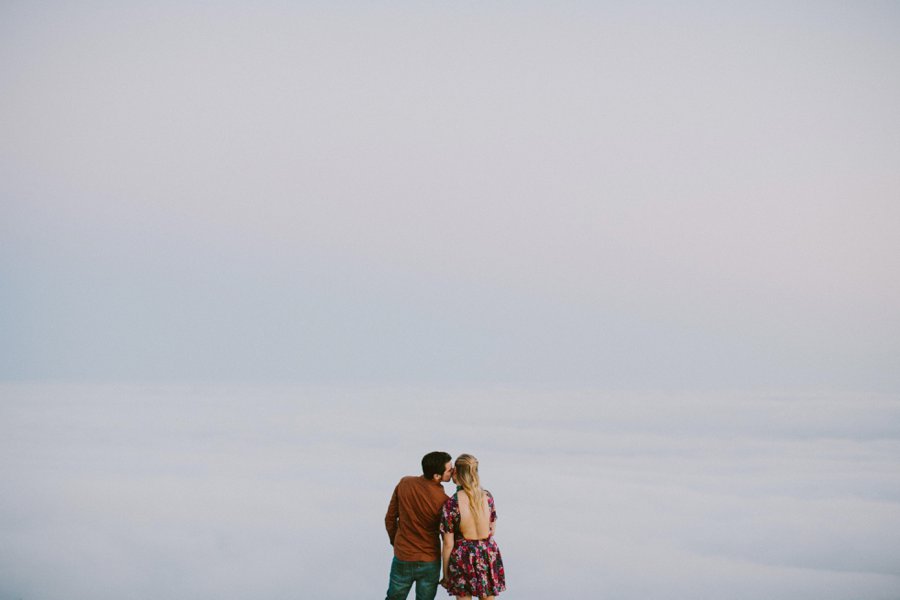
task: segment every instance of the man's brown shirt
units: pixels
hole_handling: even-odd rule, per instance
[[[439,522],[443,506],[448,498],[439,482],[420,476],[408,476],[402,478],[395,488],[385,518],[385,525],[397,559],[405,561],[435,561],[440,559]]]

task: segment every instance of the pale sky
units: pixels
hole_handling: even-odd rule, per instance
[[[3,2],[0,18],[0,378],[38,380],[229,380],[509,382],[664,388],[816,387],[900,391],[900,5],[892,2],[598,3],[580,2],[76,3]]]

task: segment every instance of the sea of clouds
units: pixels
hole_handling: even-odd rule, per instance
[[[895,599],[900,597],[900,397],[874,394],[796,393],[665,394],[512,388],[76,385],[1,384],[0,393],[0,599],[122,600],[169,597],[182,599],[379,598],[385,593],[391,553],[382,521],[392,489],[401,476],[418,472],[421,455],[436,449],[479,456],[483,484],[496,495],[499,519],[497,538],[507,567],[508,598],[596,597],[622,599]]]

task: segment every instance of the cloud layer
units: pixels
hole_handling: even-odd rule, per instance
[[[392,487],[402,475],[417,473],[420,455],[437,448],[478,455],[484,483],[496,495],[500,517],[498,538],[508,569],[510,593],[523,599],[600,593],[618,598],[684,598],[873,600],[895,598],[900,587],[900,407],[895,397],[851,395],[661,395],[509,389],[234,387],[47,386],[6,384],[0,388],[0,474],[10,484],[0,500],[0,595],[13,598],[64,597],[97,600],[165,595],[182,598],[296,597],[297,593],[341,599],[376,596],[385,590],[391,553],[382,523]]]

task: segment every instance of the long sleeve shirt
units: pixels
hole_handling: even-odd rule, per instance
[[[396,559],[406,561],[434,561],[440,559],[439,522],[443,506],[448,498],[441,483],[428,479],[423,476],[408,476],[402,478],[395,488],[385,518],[385,525]]]

